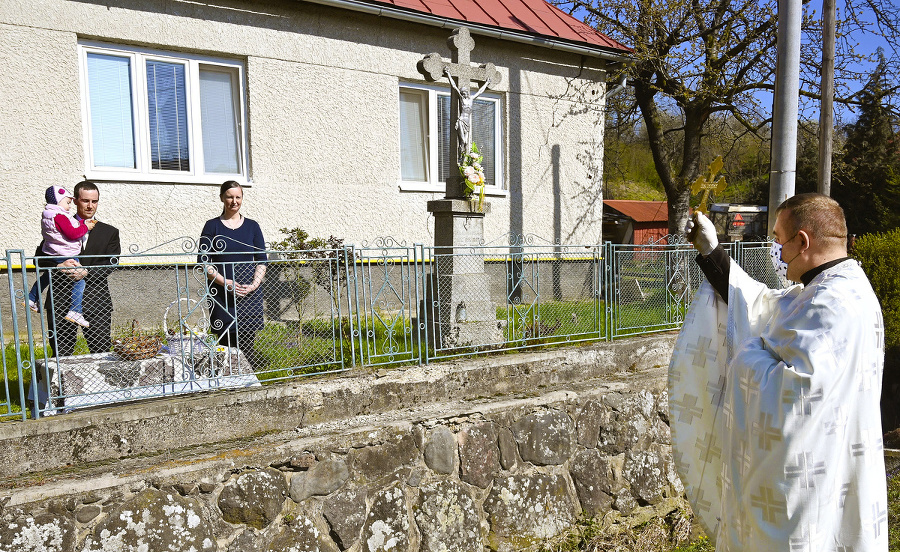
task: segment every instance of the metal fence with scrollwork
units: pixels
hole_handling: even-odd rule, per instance
[[[179,240],[141,252],[135,249],[111,259],[80,259],[89,269],[71,269],[12,249],[5,252],[7,295],[0,303],[0,358],[6,368],[0,377],[0,420],[27,419],[121,401],[208,390],[257,386],[275,381],[366,366],[425,364],[436,360],[605,339],[677,329],[702,278],[691,246],[685,243],[561,245],[516,237],[493,244],[450,249],[381,239],[369,244],[322,250],[284,251],[270,249],[227,263],[225,286],[217,285],[215,275],[225,267],[214,250],[206,250],[193,240]],[[751,275],[775,288],[780,286],[768,260],[768,243],[729,244],[731,256]],[[87,328],[68,319],[73,282],[86,280],[83,310]],[[50,276],[35,303],[30,303],[29,291],[40,273]]]

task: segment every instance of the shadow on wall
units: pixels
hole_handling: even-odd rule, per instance
[[[523,234],[523,204],[522,168],[521,104],[521,71],[510,67],[509,74],[509,125],[508,140],[509,162],[508,166],[509,182],[510,219],[509,224],[510,233],[514,236]]]
[[[508,139],[509,163],[508,167],[509,175],[509,231],[512,236],[520,236],[524,234],[523,220],[523,208],[524,204],[523,193],[522,172],[521,99],[521,70],[511,67],[509,71],[509,126]],[[521,260],[515,258],[510,262],[507,291],[508,301],[515,304],[520,304],[522,300],[522,293],[521,286],[523,266]]]
[[[576,157],[584,171],[585,179],[575,178],[571,181],[572,195],[569,199],[573,212],[577,205],[580,209],[568,234],[564,239],[567,242],[573,239],[577,241],[585,238],[576,236],[580,229],[587,227],[602,227],[603,190],[602,185],[602,138],[598,129],[603,129],[605,114],[605,100],[602,108],[595,107],[598,100],[602,99],[600,83],[587,81],[577,85],[572,83],[583,75],[579,75],[570,80],[570,85],[566,93],[556,98],[557,104],[566,99],[569,106],[558,123],[570,116],[584,117],[587,112],[596,111],[599,119],[594,123],[594,134],[586,139],[575,143],[581,149],[576,153]],[[602,242],[602,235],[596,235],[588,240]]]

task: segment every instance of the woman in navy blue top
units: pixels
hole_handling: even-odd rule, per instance
[[[266,259],[264,238],[258,223],[241,215],[240,210],[243,198],[243,187],[235,181],[226,181],[220,188],[220,198],[223,203],[223,211],[221,215],[206,222],[201,234],[199,262],[206,264],[207,276],[210,280],[211,316],[211,329],[219,338],[219,343],[240,348],[252,365],[256,368],[256,357],[253,345],[256,332],[263,328],[263,294],[260,288],[266,272]]]

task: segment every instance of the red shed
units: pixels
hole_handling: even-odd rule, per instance
[[[604,200],[603,227],[604,240],[616,243],[635,244],[645,244],[651,241],[658,241],[668,234],[668,210],[666,201],[610,200]]]

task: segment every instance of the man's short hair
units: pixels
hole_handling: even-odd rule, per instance
[[[795,233],[803,229],[814,238],[830,245],[837,245],[846,247],[848,233],[845,216],[842,208],[836,201],[829,196],[817,193],[805,193],[792,196],[779,205],[775,212],[776,217],[783,211],[789,212],[790,216],[785,222],[790,232]]]
[[[88,180],[84,180],[75,185],[73,192],[76,199],[80,197],[80,190],[97,191],[99,196],[99,190],[95,183]]]

